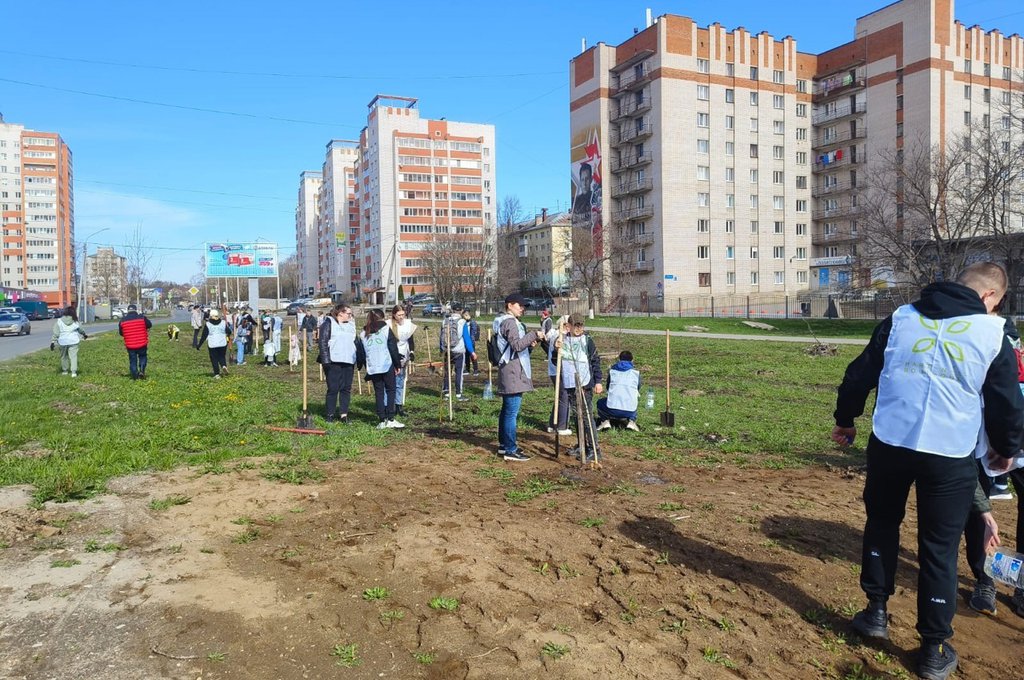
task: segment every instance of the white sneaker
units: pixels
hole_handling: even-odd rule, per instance
[[[389,429],[389,426],[390,427],[388,423],[390,421],[382,421],[378,424],[377,429]]]
[[[62,371],[61,375],[63,375],[65,376],[69,374],[68,371]]]
[[[626,429],[639,432],[639,428],[634,420],[629,420],[626,425]]]
[[[217,375],[213,375],[214,379],[220,380],[221,378],[221,377],[218,373]]]
[[[568,429],[561,429],[557,430],[557,434],[561,436],[568,436],[572,435],[572,430],[567,428]]]
[[[405,427],[405,425],[394,419],[387,421],[387,427],[394,429],[401,429]]]
[[[611,424],[609,420],[602,420],[598,426],[596,430],[601,431],[611,429]]]
[[[73,372],[70,374],[72,378],[76,378],[77,377],[77,373],[75,372]]]

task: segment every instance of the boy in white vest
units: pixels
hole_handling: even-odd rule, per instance
[[[934,283],[925,288],[916,302],[902,306],[877,326],[864,352],[848,366],[838,393],[832,441],[844,446],[852,444],[856,436],[855,418],[862,414],[871,389],[877,390],[871,435],[866,448],[867,472],[863,497],[866,511],[860,584],[870,603],[852,618],[852,627],[863,637],[888,639],[887,599],[895,592],[895,574],[899,556],[900,530],[911,485],[916,486],[919,571],[917,605],[917,630],[922,640],[917,672],[927,680],[944,680],[956,670],[959,658],[948,641],[957,603],[957,569],[959,545],[978,482],[973,453],[983,422],[993,450],[989,466],[996,472],[1005,471],[1020,448],[1024,426],[1024,399],[1018,386],[1016,356],[1004,337],[1002,318],[990,315],[1007,291],[1007,275],[1000,265],[983,261],[970,266],[953,282]]]
[[[593,340],[585,331],[585,321],[583,315],[571,314],[568,320],[568,332],[561,334],[555,342],[555,350],[560,349],[562,372],[560,381],[559,404],[555,428],[562,434],[568,431],[569,409],[576,409],[576,389],[583,389],[584,413],[578,413],[577,426],[582,429],[586,451],[584,460],[588,462],[599,459],[600,455],[597,445],[591,413],[592,394],[596,393],[600,395],[603,391],[600,358]],[[552,361],[557,361],[557,352],[553,352]]]
[[[453,376],[455,384],[455,398],[459,401],[467,401],[463,394],[463,385],[467,354],[474,362],[476,358],[475,347],[469,326],[462,315],[462,305],[457,302],[451,304],[451,314],[443,321],[440,333],[439,349],[444,357],[445,367],[443,382],[443,394],[447,395],[449,390],[449,375]],[[450,352],[452,367],[447,366],[450,345]]]
[[[601,420],[598,430],[611,429],[613,420],[623,424],[629,430],[640,431],[636,423],[639,401],[640,373],[634,368],[632,352],[626,350],[619,353],[619,361],[609,369],[607,381],[607,397],[599,399],[597,403],[598,416]]]

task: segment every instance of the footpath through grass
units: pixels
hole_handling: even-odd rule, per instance
[[[187,464],[207,473],[225,472],[229,460],[246,457],[266,457],[259,465],[266,477],[299,484],[324,477],[318,463],[341,458],[371,462],[373,454],[405,442],[420,448],[428,457],[433,449],[474,445],[494,451],[500,399],[485,401],[480,397],[487,366],[481,355],[482,376],[467,379],[468,403],[456,403],[455,423],[439,422],[440,378],[421,368],[410,384],[405,430],[377,430],[372,394],[353,397],[349,426],[332,425],[327,438],[270,432],[266,425],[293,426],[301,406],[301,373],[254,364],[230,368],[230,376],[213,381],[205,347],[197,353],[187,340],[170,344],[156,327],[150,347],[149,380],[133,382],[128,377],[127,358],[119,337],[106,333],[81,345],[79,378],[60,376],[58,354],[43,351],[0,365],[0,485],[32,484],[38,501],[78,499],[101,491],[110,477],[148,470],[166,470]],[[756,467],[800,466],[822,460],[840,463],[860,463],[858,454],[836,451],[828,441],[836,387],[848,362],[859,352],[857,347],[839,347],[837,357],[810,357],[800,344],[700,339],[673,339],[672,405],[678,427],[672,432],[658,429],[658,415],[665,407],[663,338],[595,334],[606,371],[620,349],[631,349],[642,373],[640,433],[611,431],[600,438],[606,457],[634,456],[681,465],[713,465],[724,463]],[[543,432],[553,398],[540,350],[534,352],[535,391],[524,398],[519,435],[530,453],[549,453],[554,438]],[[318,426],[323,426],[323,386],[315,364],[310,364],[310,409]],[[656,387],[655,409],[642,408],[647,385]],[[863,418],[861,444],[870,424]]]

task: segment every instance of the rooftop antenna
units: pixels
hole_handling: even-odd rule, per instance
[[[650,27],[651,26],[653,22],[652,17],[652,9],[647,7],[646,12],[646,27]]]
[[[581,53],[586,51],[587,47],[587,43],[586,38],[581,38]],[[0,117],[0,120],[2,120],[2,117]]]

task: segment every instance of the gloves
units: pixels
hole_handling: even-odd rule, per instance
[[[89,336],[87,334],[83,333],[82,334],[82,338],[84,339],[88,339]]]
[[[55,343],[51,342],[49,347],[50,351],[54,351],[55,347]]]
[[[414,362],[415,360],[415,356],[414,352],[409,352],[408,357],[408,362]]]

